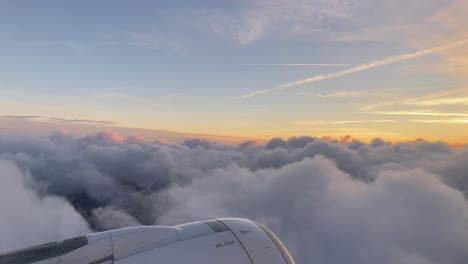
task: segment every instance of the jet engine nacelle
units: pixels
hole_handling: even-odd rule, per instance
[[[41,245],[11,252],[0,255],[0,264],[26,264],[30,263],[45,264],[137,264],[182,264],[193,263],[208,264],[212,263],[237,264],[294,264],[294,261],[285,247],[277,237],[266,227],[256,222],[244,219],[224,218],[226,219],[210,219],[171,227],[165,226],[153,226],[133,227],[97,233],[89,235]]]

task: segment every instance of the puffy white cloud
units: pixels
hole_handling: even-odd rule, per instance
[[[253,218],[267,223],[284,239],[294,253],[299,263],[333,263],[464,263],[468,258],[468,254],[465,249],[468,244],[468,205],[462,193],[444,184],[437,175],[418,170],[405,170],[401,171],[383,170],[371,184],[356,179],[336,168],[335,163],[321,156],[311,159],[307,158],[301,161],[276,169],[267,169],[254,172],[231,165],[227,170],[215,170],[204,178],[193,182],[190,186],[172,188],[162,195],[171,202],[168,212],[163,215],[160,221],[170,223],[210,217],[213,213],[223,216],[233,215]]]
[[[134,217],[128,214],[121,210],[111,207],[100,207],[92,210],[92,218],[94,218],[94,222],[99,223],[100,226],[98,228],[105,230],[110,230],[119,228],[123,227],[138,226],[142,225]]]
[[[0,208],[1,212],[0,223],[0,251],[12,250],[21,247],[30,246],[41,243],[89,233],[90,230],[86,221],[73,207],[67,200],[53,195],[39,196],[33,188],[35,184],[32,179],[22,172],[11,162],[0,159],[0,173],[1,177],[0,192]]]

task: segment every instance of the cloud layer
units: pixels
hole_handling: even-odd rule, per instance
[[[247,217],[266,223],[283,239],[299,263],[465,263],[468,259],[468,205],[465,198],[468,194],[468,146],[453,148],[442,142],[419,141],[395,144],[377,139],[368,144],[354,140],[339,142],[307,137],[296,137],[286,140],[277,138],[263,144],[251,141],[238,145],[229,145],[195,138],[179,144],[143,141],[137,138],[115,138],[114,134],[102,133],[81,137],[56,133],[48,138],[0,136],[0,164],[2,176],[0,209],[12,211],[0,221],[1,231],[0,250],[35,242],[89,231],[88,224],[94,231],[143,224],[176,224],[208,217]],[[9,205],[11,195],[19,196],[13,204]]]

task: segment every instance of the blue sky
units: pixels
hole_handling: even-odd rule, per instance
[[[468,48],[466,44],[452,45],[468,37],[468,4],[463,1],[376,1],[325,0],[190,1],[1,1],[0,9],[0,114],[6,116],[38,116],[71,119],[110,120],[124,127],[163,129],[193,133],[240,136],[248,138],[267,138],[277,136],[309,135],[338,137],[348,135],[365,140],[380,137],[396,140],[409,140],[420,137],[435,140],[443,139],[452,143],[467,142],[468,94],[466,83],[468,76]],[[238,99],[246,94],[319,75],[333,73],[386,58],[437,48],[425,55],[318,82],[304,84],[243,99]],[[297,66],[256,64],[343,64],[347,66]]]

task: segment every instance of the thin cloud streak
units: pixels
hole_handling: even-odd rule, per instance
[[[463,117],[468,116],[468,113],[457,113],[441,112],[421,111],[394,111],[392,112],[367,112],[366,114],[386,115],[398,115],[417,116],[461,116]]]
[[[289,66],[308,67],[348,67],[352,65],[348,64],[332,64],[318,63],[316,64],[239,64],[242,66]]]
[[[314,125],[324,125],[329,124],[334,125],[345,124],[364,123],[390,123],[397,122],[394,120],[341,120],[337,121],[301,121],[294,123],[297,125],[303,126]]]
[[[426,106],[445,105],[468,105],[468,97],[451,97],[449,98],[441,98],[429,100],[416,101],[411,103],[413,105],[422,106]]]
[[[248,94],[244,95],[239,98],[243,99],[248,98],[273,91],[286,89],[305,84],[318,82],[343,76],[348,75],[359,72],[365,71],[370,69],[387,65],[420,57],[426,55],[445,50],[454,48],[465,44],[468,40],[468,39],[464,39],[456,42],[445,45],[427,49],[421,50],[416,52],[410,53],[394,56],[389,57],[363,64],[344,70],[336,72],[323,75],[319,75],[309,78],[291,82],[282,84],[277,86],[273,88],[261,90]]]
[[[386,101],[375,103],[360,107],[359,110],[364,111],[369,111],[373,109],[396,105],[426,106],[452,105],[468,105],[468,98],[467,93],[468,91],[466,88],[456,89],[428,94],[421,96],[410,98],[405,99],[401,98],[397,100]]]
[[[323,98],[349,97],[367,97],[371,96],[382,97],[394,97],[398,96],[398,94],[385,92],[386,91],[393,91],[397,89],[378,89],[380,90],[376,90],[366,91],[365,90],[359,91],[339,91],[331,93],[326,94],[316,93],[303,92],[295,93],[286,93],[284,92],[280,94],[284,94],[293,95],[298,95],[313,96]]]
[[[78,119],[69,119],[54,117],[36,116],[28,115],[24,116],[16,115],[3,115],[5,116],[0,116],[0,118],[14,119],[19,120],[35,121],[42,122],[51,122],[68,123],[85,124],[104,125],[109,126],[118,125],[118,123],[112,121],[104,120],[100,120]]]
[[[410,120],[410,122],[423,123],[445,123],[462,124],[468,124],[468,119],[439,119],[435,120]]]

